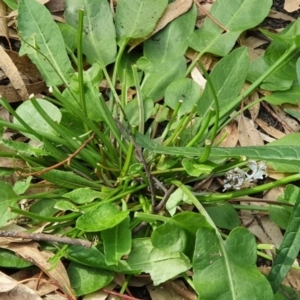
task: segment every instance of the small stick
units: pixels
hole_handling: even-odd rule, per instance
[[[174,190],[175,189],[175,185],[173,185],[169,188],[170,189],[166,191],[165,194],[163,198],[160,202],[155,208],[155,210],[156,212],[160,210],[165,204]]]
[[[117,292],[110,290],[102,289],[103,292],[108,294],[111,295],[116,296],[122,299],[127,300],[143,300],[138,298],[137,298],[123,294],[121,294]]]
[[[193,0],[197,7],[209,18],[217,25],[226,32],[229,30],[217,20],[208,12],[207,12],[197,0]]]
[[[83,142],[83,143],[73,154],[69,155],[69,157],[58,163],[49,167],[43,169],[43,170],[35,172],[30,173],[22,174],[22,176],[30,176],[34,175],[39,176],[53,169],[55,169],[66,163],[69,165],[72,158],[74,158],[85,146],[94,138],[95,134],[94,132],[87,140]]]
[[[44,241],[57,242],[66,244],[82,246],[83,247],[90,248],[93,244],[93,243],[86,240],[70,238],[68,237],[61,237],[57,235],[46,234],[42,233],[28,233],[24,232],[8,231],[0,230],[0,237],[8,237],[26,239],[30,239],[36,241]]]

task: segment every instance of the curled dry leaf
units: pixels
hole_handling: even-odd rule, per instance
[[[268,16],[268,17],[276,19],[281,19],[286,21],[290,21],[292,22],[296,21],[296,19],[292,17],[291,16],[284,13],[273,10],[271,10]]]
[[[193,0],[176,0],[168,5],[164,13],[157,23],[155,28],[151,33],[150,35],[141,39],[135,39],[133,40],[129,43],[131,47],[130,47],[129,51],[130,51],[138,45],[149,38],[162,29],[173,20],[175,19],[189,10],[193,2]]]
[[[194,67],[192,71],[191,72],[191,76],[194,81],[199,85],[202,91],[205,89],[206,81],[206,80],[201,73],[197,67]]]
[[[241,115],[239,120],[238,131],[239,142],[241,146],[263,146],[264,142],[259,132],[254,126],[252,121],[251,121],[242,114]]]
[[[68,296],[70,300],[72,299],[76,300],[76,298],[72,291],[67,273],[64,266],[60,260],[55,267],[54,269],[52,265],[48,260],[55,255],[49,251],[39,251],[39,243],[31,242],[27,243],[10,243],[5,247],[1,246],[1,247],[10,249],[10,250],[15,252],[18,255],[29,261],[40,268],[43,272],[49,276],[55,284],[58,287]]]
[[[0,36],[4,36],[7,40],[11,48],[8,31],[6,15],[7,11],[7,7],[4,1],[0,1]]]
[[[219,145],[219,147],[234,147],[237,145],[238,141],[238,130],[237,125],[235,121],[232,121],[232,122],[224,127],[221,131],[216,138],[217,143],[221,141],[221,142]]]
[[[13,62],[12,60],[2,47],[0,47],[0,67],[5,73],[10,80],[11,83],[18,93],[22,100],[27,100],[29,96],[24,82],[16,66]]]
[[[285,136],[286,134],[276,129],[272,126],[267,124],[266,122],[259,118],[258,117],[255,121],[258,125],[260,127],[268,134],[273,137],[277,139],[279,139]]]
[[[4,300],[25,299],[38,300],[42,300],[42,298],[29,288],[23,285],[18,283],[19,282],[15,280],[1,272],[0,273],[0,287],[1,299]]]
[[[284,10],[286,10],[288,12],[293,12],[299,9],[300,9],[300,0],[285,0],[284,6]]]
[[[254,121],[257,117],[259,113],[260,107],[260,103],[258,102],[249,108],[248,111],[250,112],[251,118]],[[244,100],[245,105],[247,105],[256,101],[259,100],[259,96],[257,92],[254,92],[248,97]]]

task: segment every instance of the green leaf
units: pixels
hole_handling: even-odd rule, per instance
[[[119,43],[134,38],[141,38],[146,36],[152,32],[155,27],[157,22],[163,13],[168,4],[168,0],[119,0],[117,6],[115,20],[116,26],[117,36]]]
[[[103,242],[105,256],[105,260],[108,265],[117,265],[122,256],[130,253],[131,249],[131,231],[129,227],[130,223],[130,218],[126,217],[123,221],[114,227],[113,228],[102,231],[101,235]]]
[[[18,6],[18,5],[15,0],[3,0],[4,3],[12,10],[17,10]]]
[[[85,266],[77,263],[71,262],[67,270],[71,285],[72,288],[77,296],[79,296],[91,293],[104,287],[112,281],[114,276],[112,272],[106,270],[102,270],[95,268]]]
[[[293,195],[293,201],[295,201],[294,209],[288,225],[286,230],[281,244],[277,252],[270,272],[268,276],[268,279],[272,287],[274,293],[277,292],[281,284],[298,255],[300,248],[300,231],[299,227],[300,217],[300,189],[295,187],[296,191]]]
[[[89,266],[102,269],[125,273],[126,274],[136,274],[140,273],[140,269],[133,269],[127,264],[125,260],[120,260],[117,265],[112,265],[108,266],[106,263],[104,254],[95,247],[88,248],[84,248],[80,246],[76,246],[70,245],[66,251],[66,255],[68,259],[75,262]]]
[[[58,170],[51,170],[40,176],[42,178],[46,180],[59,186],[67,188],[74,189],[82,187],[89,187],[93,188],[98,189],[101,187],[98,182],[91,181],[84,178],[71,172],[64,171]]]
[[[9,211],[9,206],[13,205],[16,201],[12,199],[17,196],[13,190],[10,184],[7,183],[3,181],[0,181],[0,200],[1,198],[0,205],[0,217],[1,215],[0,222],[0,227],[6,224],[7,221],[15,217],[17,215]]]
[[[124,109],[125,115],[126,115],[129,122],[132,126],[138,126],[139,122],[139,110],[137,109],[138,105],[138,101],[137,98],[135,98],[125,105]],[[153,100],[147,97],[143,99],[142,99],[144,107],[144,120],[145,122],[152,116],[153,108],[154,110],[154,105]]]
[[[219,205],[207,206],[205,206],[205,209],[217,227],[225,229],[232,230],[240,225],[240,220],[236,210],[235,210],[231,204],[227,203],[223,203]]]
[[[54,207],[58,200],[56,199],[48,199],[45,201],[44,199],[40,199],[42,200],[36,202],[30,206],[29,211],[32,213],[37,214],[41,216],[52,216],[59,211]]]
[[[278,140],[277,140],[266,145],[269,147],[288,146],[292,148],[299,147],[300,147],[300,133],[291,133]],[[271,162],[270,164],[273,168],[274,169],[280,172],[296,173],[300,172],[300,166],[291,161],[287,162],[281,161],[283,162],[278,161],[280,162]]]
[[[209,13],[228,30],[226,32],[210,18],[206,18],[203,25],[190,36],[189,43],[190,47],[202,53],[209,52],[219,56],[225,56],[230,52],[240,34],[246,30],[255,27],[265,19],[268,15],[272,4],[272,0],[267,0],[262,2],[259,0],[244,0],[232,1],[229,3],[225,0],[218,0],[213,5]],[[258,5],[260,7],[259,12],[257,9]]]
[[[101,203],[100,205],[84,214],[77,219],[76,224],[77,229],[90,232],[94,232],[101,231],[107,229],[112,228],[122,222],[126,217],[130,213],[125,211],[121,212],[114,204],[108,203]]]
[[[146,41],[145,40],[143,51],[144,49],[144,55],[150,62],[155,63],[162,63],[175,59],[184,55],[188,47],[187,42],[188,37],[194,30],[197,14],[197,10],[195,6],[191,6],[193,7],[186,13],[180,16],[171,22],[164,28],[157,33]]]
[[[165,102],[168,106],[174,110],[178,105],[179,101],[183,101],[178,112],[178,118],[183,115],[191,112],[194,106],[198,101],[200,97],[201,90],[198,84],[194,80],[187,78],[183,78],[172,82],[167,88],[165,92]]]
[[[270,103],[276,105],[280,105],[284,103],[288,103],[296,105],[299,103],[300,84],[298,82],[294,82],[290,89],[282,91],[276,91],[265,97],[263,99]]]
[[[73,70],[64,46],[64,41],[60,31],[48,9],[36,0],[20,0],[18,7],[18,30],[22,40],[22,45],[20,51],[20,55],[28,54],[32,61],[36,64],[48,86],[60,85],[60,84],[68,82],[68,77]]]
[[[244,84],[247,75],[249,64],[248,50],[244,47],[240,47],[218,62],[210,74],[211,81],[216,92],[218,99],[220,110],[222,114],[226,114],[234,105],[238,105],[240,103],[233,103],[233,100],[237,98]],[[214,107],[213,100],[213,94],[210,85],[207,84],[203,93],[198,103],[197,110],[200,116],[205,116],[211,107]]]
[[[54,208],[62,211],[66,211],[70,210],[68,211],[78,212],[80,211],[74,204],[66,200],[58,200],[55,204]]]
[[[195,161],[190,159],[184,158],[182,161],[182,165],[185,169],[187,173],[191,176],[195,177],[199,177],[202,174],[211,174],[216,166],[208,164],[200,164]]]
[[[186,202],[191,204],[191,203],[188,196],[186,196],[180,188],[177,188],[170,196],[166,204],[166,208],[172,217],[176,212],[176,208],[179,204],[182,201]]]
[[[49,153],[40,147],[42,147],[41,145],[31,146],[30,144],[22,142],[19,142],[11,140],[2,140],[1,139],[0,144],[2,144],[6,147],[17,152],[18,153],[26,155],[31,156],[31,155],[37,157],[37,156],[48,155]]]
[[[97,198],[102,199],[107,195],[98,191],[93,190],[90,188],[86,187],[84,188],[80,188],[73,190],[70,192],[63,195],[62,196],[62,197],[70,199],[75,203],[78,204],[83,204],[92,202],[93,200]]]
[[[299,292],[295,291],[294,288],[287,286],[281,285],[280,289],[279,290],[275,295],[275,300],[288,300],[286,299],[300,300],[300,297]]]
[[[59,23],[56,25],[58,25],[64,40],[65,46],[68,52],[73,52],[77,47],[77,33],[75,29],[69,25],[65,23]]]
[[[28,176],[25,181],[23,180],[24,181],[19,181],[15,182],[15,183],[13,187],[14,192],[19,195],[23,194],[29,187],[32,179],[33,178],[32,176]]]
[[[142,87],[141,89],[144,97],[148,97],[156,101],[164,96],[165,91],[168,85],[177,79],[182,78],[184,75],[186,68],[186,61],[183,56],[178,58],[174,61],[172,60],[168,60],[163,63],[153,63],[149,64],[145,71],[146,75],[142,83]],[[141,63],[141,59],[137,62],[137,66],[143,69],[143,67]]]
[[[83,45],[82,43],[83,52],[86,56],[88,63],[93,64],[96,60],[101,66],[105,66],[115,61],[116,53],[116,35],[111,10],[107,0],[67,0],[66,5],[65,16],[66,22],[72,26],[77,30],[78,24],[78,13],[79,9],[84,9],[84,22],[83,29],[84,27]]]
[[[214,160],[226,158],[231,158],[244,156],[248,159],[261,160],[272,162],[288,163],[293,164],[300,161],[300,146],[293,146],[295,147],[277,145],[275,146],[257,146],[251,147],[229,148],[212,148],[211,154],[209,158],[210,160]],[[138,134],[136,136],[136,142],[142,147],[153,152],[163,154],[172,155],[176,155],[182,157],[200,157],[204,151],[204,147],[165,147],[158,144],[153,141],[145,136]]]
[[[207,300],[223,299],[226,300],[249,300],[260,299],[269,300],[273,299],[273,294],[270,286],[267,280],[256,267],[256,245],[254,236],[246,229],[240,227],[233,230],[225,241],[219,239],[214,231],[207,228],[200,228],[197,233],[193,263],[194,273],[193,279],[195,288],[200,297]]]
[[[132,247],[133,249],[126,261],[131,268],[135,269],[139,269],[143,272],[150,273],[151,277],[153,281],[154,285],[158,285],[188,270],[191,266],[189,261],[187,257],[183,254],[179,252],[170,252],[155,248],[152,244],[150,238],[142,238],[138,239],[134,239]]]
[[[39,113],[35,108],[30,100],[22,103],[16,110],[16,112],[23,121],[34,130],[37,129],[41,132],[43,132],[50,135],[57,136],[57,132],[53,129]],[[50,102],[42,99],[35,99],[41,107],[48,115],[54,122],[60,123],[61,118],[62,116],[59,108]],[[37,137],[34,136],[23,131],[23,134],[33,140],[37,140]],[[15,117],[13,120],[13,124],[21,125],[19,121]]]
[[[24,259],[15,255],[14,252],[4,249],[1,248],[0,251],[0,266],[6,268],[16,268],[20,269],[25,268],[32,265],[31,263]]]

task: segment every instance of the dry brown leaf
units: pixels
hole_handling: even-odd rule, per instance
[[[271,106],[279,119],[279,120],[283,121],[281,123],[284,128],[286,134],[294,132],[299,132],[300,130],[300,126],[298,122],[293,118],[288,115],[287,114],[280,106],[275,105],[271,105]]]
[[[199,85],[202,91],[205,89],[206,81],[206,80],[198,69],[197,67],[194,67],[191,72],[191,76],[194,81]]]
[[[39,251],[39,244],[34,242],[30,242],[28,243],[12,243],[8,244],[8,246],[3,248],[8,248],[13,251],[18,255],[22,257],[37,266],[52,279],[54,283],[72,299],[77,300],[70,286],[69,278],[64,266],[61,262],[58,262],[54,269],[52,265],[48,260],[55,255],[49,251]]]
[[[273,10],[271,10],[268,16],[268,17],[276,19],[281,19],[286,21],[290,21],[292,22],[296,21],[296,19],[289,15],[284,13]]]
[[[219,147],[234,147],[237,145],[238,141],[238,132],[237,125],[235,121],[232,121],[231,123],[225,126],[217,136],[215,140],[216,140],[216,143],[219,143],[220,140],[221,142],[219,145]],[[225,135],[225,139],[224,137]]]
[[[284,10],[286,10],[288,12],[293,12],[299,9],[300,9],[300,0],[285,0],[284,6]]]
[[[65,7],[65,2],[67,1],[63,0],[50,0],[46,5],[46,6],[49,10],[49,11],[53,13],[55,12],[59,12],[64,11]]]
[[[169,299],[180,300],[184,300],[197,299],[197,297],[195,294],[193,298],[188,298],[179,293],[168,285],[162,284],[158,286],[153,286],[153,284],[150,284],[146,286],[146,287],[150,295],[152,300],[162,300]],[[184,293],[186,290],[188,293],[192,293],[185,288],[187,287],[181,287]],[[174,284],[176,284],[175,281]]]
[[[0,68],[3,70],[10,80],[11,83],[16,90],[22,100],[28,99],[29,96],[25,85],[21,77],[17,68],[10,57],[9,56],[1,46],[0,49]]]
[[[175,19],[189,10],[193,2],[193,0],[176,0],[168,5],[165,11],[162,16],[157,23],[155,29],[148,36],[141,39],[135,39],[133,40],[129,43],[131,47],[130,47],[129,51],[130,51],[138,45],[149,38],[162,29],[168,24]]]
[[[272,126],[268,125],[266,122],[259,118],[258,117],[255,121],[259,126],[260,127],[268,134],[273,137],[277,139],[279,139],[285,136],[286,136],[286,134],[276,129]]]
[[[6,17],[7,11],[7,7],[4,1],[0,1],[0,36],[4,36],[7,40],[9,44],[10,48],[11,48],[8,31],[7,21]]]
[[[239,142],[241,146],[263,146],[264,144],[263,140],[258,130],[254,127],[252,122],[242,114],[241,115],[239,120],[238,131]]]
[[[251,106],[248,110],[250,112],[251,118],[254,121],[257,117],[259,113],[260,108],[260,104],[259,102]],[[258,100],[259,100],[259,96],[257,92],[254,92],[248,97],[244,100],[245,105],[248,105]]]
[[[23,100],[21,97],[12,86],[0,86],[0,95],[4,97],[7,101],[11,103],[14,102],[18,102]],[[27,90],[29,94],[33,94],[35,95],[40,93],[46,89],[47,88],[45,82],[43,81],[35,83],[34,84],[26,85]]]
[[[25,299],[36,300],[42,300],[34,291],[27,287],[21,284],[20,284],[15,280],[1,272],[0,273],[0,286],[1,300],[11,300],[22,299],[27,300]]]

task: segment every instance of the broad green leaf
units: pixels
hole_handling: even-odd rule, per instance
[[[14,252],[4,249],[0,249],[0,266],[6,268],[16,268],[20,269],[28,267],[32,265],[32,263],[22,258],[15,255]]]
[[[46,201],[43,199],[41,199],[30,206],[29,211],[32,213],[37,214],[41,216],[52,216],[56,213],[59,211],[54,207],[58,200],[56,199],[47,199]]]
[[[131,249],[131,231],[129,227],[130,223],[130,218],[126,217],[123,221],[114,227],[109,229],[107,229],[101,232],[101,235],[103,242],[105,256],[105,260],[108,265],[117,265],[122,256],[130,253]]]
[[[205,209],[217,227],[225,229],[232,230],[240,225],[240,220],[236,210],[233,207],[230,203],[223,203],[219,205],[205,206]]]
[[[193,280],[197,293],[201,299],[212,300],[218,299],[227,300],[262,300],[260,299],[269,300],[273,299],[273,294],[270,286],[267,280],[256,267],[256,245],[254,236],[245,228],[238,227],[234,229],[225,241],[219,239],[214,231],[207,228],[200,228],[197,233],[193,264],[194,275]]]
[[[300,51],[297,45],[297,39],[300,35],[300,20],[298,19],[285,28],[282,32],[278,33],[278,34],[266,51],[263,57],[260,57],[251,63],[249,73],[247,79],[253,82],[260,76],[282,56],[287,51],[294,48],[295,50],[293,55],[288,58],[290,59],[285,59],[284,64],[264,80],[261,85],[262,89],[267,89],[273,91],[282,91],[290,89],[293,83],[297,78],[296,66]]]
[[[16,197],[17,197],[10,184],[7,183],[3,181],[0,181],[0,200],[1,198],[0,205],[0,217],[1,215],[0,222],[0,227],[6,224],[7,221],[15,217],[17,215],[11,212],[10,211],[9,206],[13,206],[16,201],[12,199]]]
[[[124,109],[125,115],[126,115],[129,122],[134,127],[139,125],[139,109],[137,109],[138,105],[138,101],[137,98],[135,98],[125,105]],[[153,113],[154,105],[153,100],[147,97],[143,99],[142,99],[144,107],[144,120],[145,122],[151,117]]]
[[[184,158],[182,161],[182,165],[185,169],[187,173],[191,176],[195,177],[199,177],[202,174],[211,174],[213,171],[215,167],[216,166],[208,163],[204,164],[201,164],[196,161],[190,159]]]
[[[116,37],[115,28],[113,22],[112,13],[109,4],[107,0],[67,0],[66,5],[65,16],[66,22],[72,26],[77,30],[78,24],[78,13],[79,9],[84,9],[83,42],[83,52],[86,56],[88,63],[93,64],[96,60],[102,67],[114,62],[116,55]]]
[[[55,204],[54,208],[62,211],[68,211],[79,212],[79,210],[73,203],[66,200],[58,200]]]
[[[231,158],[245,156],[247,159],[262,160],[270,162],[285,163],[295,164],[296,162],[300,162],[300,146],[285,146],[278,145],[274,146],[262,146],[230,148],[212,148],[210,160],[214,160],[226,158]],[[142,147],[153,152],[162,154],[173,155],[177,155],[181,157],[200,157],[204,151],[204,147],[165,147],[158,144],[146,137],[138,133],[136,137],[136,142]]]
[[[63,83],[67,83],[69,75],[73,72],[73,70],[64,45],[64,41],[60,31],[52,16],[47,8],[36,0],[20,0],[18,7],[18,30],[22,40],[22,46],[20,50],[20,55],[28,54],[32,61],[36,64],[48,86],[59,85]]]
[[[151,237],[151,240],[154,247],[164,250],[174,252],[179,251],[192,256],[192,250],[194,249],[194,245],[196,233],[199,228],[206,227],[210,227],[204,216],[198,213],[190,212],[191,211],[186,211],[177,214],[171,218],[166,219],[166,223],[156,228],[155,229]],[[168,237],[166,240],[166,235]]]
[[[17,10],[18,6],[18,5],[15,0],[3,0],[4,3],[12,10]]]
[[[255,27],[265,19],[268,15],[272,4],[272,0],[267,0],[262,2],[259,0],[238,0],[229,2],[225,0],[217,0],[213,5],[209,13],[221,24],[226,28],[226,31],[209,18],[206,18],[204,24],[192,34],[189,40],[189,46],[194,49],[202,53],[209,52],[219,56],[225,56],[230,52],[240,34],[246,30]],[[260,9],[256,10],[258,6]]]
[[[287,108],[283,110],[294,118],[300,120],[300,113],[296,107],[296,105],[294,109],[289,109]]]
[[[67,188],[74,189],[82,187],[89,187],[93,188],[98,189],[101,187],[99,183],[92,181],[89,180],[82,177],[71,172],[64,171],[58,170],[53,169],[40,176],[42,178],[52,183],[62,187]]]
[[[101,67],[98,63],[94,63],[88,70],[83,72],[85,91],[85,96],[86,106],[88,118],[94,121],[98,122],[103,120],[103,113],[101,103],[100,97],[102,97],[101,93],[99,96],[99,84],[102,79],[102,74]],[[81,107],[79,103],[79,86],[78,75],[77,73],[70,76],[70,80],[68,88],[63,91],[63,95],[66,100],[75,107],[79,110],[81,110]],[[75,95],[76,99],[72,96]]]
[[[177,188],[170,196],[166,204],[166,208],[172,217],[176,212],[176,208],[179,204],[181,201],[187,202],[191,204],[189,200],[188,196],[186,196],[180,188]]]
[[[293,133],[287,135],[282,138],[268,144],[266,145],[269,147],[284,146],[288,146],[292,148],[296,147],[300,147],[300,133]],[[296,173],[300,172],[300,166],[291,161],[285,163],[283,160],[282,162],[278,161],[280,162],[272,162],[270,163],[272,167],[276,170],[280,172]]]
[[[77,229],[90,232],[94,232],[101,231],[107,229],[112,228],[120,223],[128,216],[129,212],[123,211],[122,213],[114,204],[108,203],[101,203],[101,204],[89,211],[84,214],[77,219],[76,224]]]
[[[295,201],[295,204],[293,212],[286,230],[281,244],[277,252],[270,272],[268,276],[268,279],[272,287],[274,293],[277,292],[281,284],[298,255],[300,248],[300,230],[299,226],[300,218],[300,189],[295,187],[297,189],[297,193],[294,193],[293,197],[293,201]]]
[[[144,49],[144,55],[150,62],[155,63],[163,63],[166,61],[175,59],[184,55],[188,46],[187,43],[187,38],[194,30],[197,14],[197,10],[195,6],[191,6],[193,7],[186,13],[180,16],[171,22],[164,28],[146,41],[145,40],[143,51]]]
[[[168,106],[174,110],[178,105],[179,101],[183,101],[178,112],[178,118],[186,113],[190,113],[200,98],[201,90],[198,84],[194,80],[187,78],[182,78],[172,82],[167,88],[165,92],[165,102]]]
[[[265,97],[263,99],[270,103],[276,105],[280,105],[284,103],[288,103],[296,105],[299,103],[299,100],[300,86],[298,82],[294,82],[290,89],[283,91],[276,91]]]
[[[82,265],[77,263],[71,262],[67,270],[70,281],[71,286],[77,296],[85,295],[91,293],[104,287],[112,281],[114,276],[113,272],[108,271],[90,267]]]
[[[45,155],[49,155],[49,153],[43,149],[42,150],[42,145],[39,146],[39,145],[34,146],[30,145],[27,143],[10,140],[3,140],[3,138],[0,142],[0,144],[2,144],[9,149],[16,151],[18,153],[25,155],[31,156],[31,155],[36,157],[38,156]]]
[[[16,112],[21,119],[30,127],[34,130],[37,129],[41,132],[43,132],[50,135],[57,136],[57,132],[53,129],[39,113],[33,105],[31,101],[29,100],[22,103],[16,110]],[[59,108],[50,102],[46,100],[40,99],[35,99],[41,107],[54,122],[60,123],[61,117],[62,116]],[[25,132],[23,134],[28,137],[34,140],[37,140],[37,137],[34,136]],[[19,121],[14,117],[13,124],[21,125]]]
[[[93,190],[90,188],[86,187],[84,188],[80,188],[73,190],[70,192],[63,195],[62,196],[62,197],[70,199],[73,202],[77,204],[83,204],[92,202],[93,200],[97,198],[101,199],[105,198],[106,194],[102,193],[98,191]]]
[[[74,28],[69,25],[65,23],[58,23],[59,28],[63,37],[65,44],[65,46],[68,52],[73,52],[77,47],[77,32]]]
[[[19,195],[23,194],[29,187],[31,183],[32,178],[34,178],[31,176],[29,176],[25,179],[27,180],[20,180],[16,182],[15,183],[13,187],[14,192]]]
[[[168,4],[168,0],[119,0],[117,6],[115,19],[117,36],[118,41],[120,44],[134,38],[141,38],[146,36],[152,32],[155,27],[157,22],[163,13]]]
[[[248,50],[244,47],[240,47],[218,62],[212,71],[209,75],[218,98],[219,106],[221,111],[223,111],[222,114],[225,114],[236,105],[240,103],[233,103],[233,101],[239,94],[244,84],[247,75],[249,64]],[[208,112],[211,107],[214,107],[213,100],[213,94],[210,85],[207,83],[205,89],[198,103],[197,110],[200,116],[205,116]]]
[[[178,58],[175,60],[168,60],[163,63],[152,63],[144,70],[146,74],[141,87],[144,97],[148,97],[156,101],[162,98],[168,85],[175,80],[183,77],[186,69],[186,61],[183,56]],[[142,61],[140,59],[137,63],[138,67],[142,67],[139,63]]]
[[[134,269],[139,269],[143,272],[149,273],[153,281],[154,285],[158,285],[188,270],[191,266],[189,261],[187,257],[183,254],[179,252],[170,252],[155,248],[152,244],[150,238],[140,238],[133,240],[132,251],[126,261],[129,266]]]
[[[151,236],[151,241],[154,247],[160,249],[171,252],[184,252],[188,244],[188,243],[192,241],[192,237],[187,231],[180,227],[176,225],[168,223],[163,224],[163,225],[156,227]]]
[[[70,245],[66,251],[66,255],[69,260],[88,266],[101,269],[109,270],[117,272],[121,272],[125,274],[136,274],[140,273],[140,269],[132,269],[126,262],[126,260],[120,260],[117,265],[112,265],[108,266],[106,263],[104,254],[97,249],[97,248],[93,246],[90,248],[84,248],[80,246],[76,246]]]

